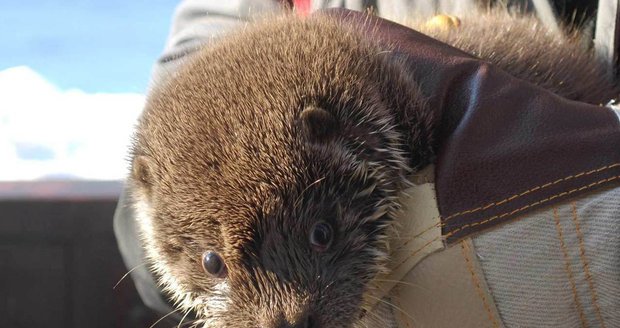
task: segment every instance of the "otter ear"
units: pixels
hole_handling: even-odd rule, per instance
[[[337,128],[337,121],[333,114],[321,108],[311,106],[307,106],[301,113],[300,118],[302,122],[303,130],[310,140],[314,142],[322,142],[327,140],[336,134]]]
[[[133,158],[131,174],[132,173],[132,180],[138,185],[146,190],[147,192],[150,191],[153,181],[153,167],[151,159],[149,157],[142,155],[138,155]]]

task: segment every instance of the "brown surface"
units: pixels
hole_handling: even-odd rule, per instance
[[[0,200],[0,327],[46,327],[50,328],[89,327],[147,328],[161,316],[149,311],[141,302],[130,278],[126,278],[113,290],[115,285],[127,270],[122,262],[112,230],[112,216],[117,203],[115,198],[88,200],[81,196],[80,201],[64,200],[40,200],[26,199]],[[177,327],[170,322],[155,327]]]

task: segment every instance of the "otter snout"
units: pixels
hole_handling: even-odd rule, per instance
[[[286,319],[283,315],[274,320],[265,324],[261,325],[261,328],[317,328],[321,327],[321,326],[313,315],[309,312],[304,312],[297,315],[295,320],[290,320]]]

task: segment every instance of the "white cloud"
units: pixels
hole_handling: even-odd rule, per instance
[[[61,91],[27,66],[21,66],[0,71],[0,180],[29,180],[61,176],[70,176],[83,179],[108,180],[124,178],[127,171],[127,151],[135,122],[144,104],[144,96],[140,94],[88,94],[78,90]]]

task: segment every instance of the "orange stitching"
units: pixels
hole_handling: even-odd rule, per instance
[[[543,204],[557,198],[565,196],[594,187],[595,186],[618,179],[620,175],[601,180],[579,188],[573,189],[569,191],[560,193],[545,199],[541,200],[504,214],[494,216],[479,222],[476,222],[464,225],[442,237],[446,239],[465,229],[488,223],[502,217],[509,216],[537,205]],[[426,243],[418,249],[413,251],[410,255],[393,268],[394,271],[410,259],[413,256],[443,236],[438,236]]]
[[[543,189],[556,184],[576,178],[587,175],[600,172],[615,167],[620,166],[620,163],[616,163],[601,168],[583,172],[573,175],[539,186],[530,189],[519,194],[514,195],[501,201],[492,203],[473,209],[453,214],[443,219],[445,220],[443,221],[451,219],[455,217],[476,212],[480,210],[485,210],[492,207],[504,204],[517,198],[521,197],[538,190]]]
[[[598,303],[598,299],[591,274],[589,268],[589,264],[586,255],[585,251],[585,247],[583,239],[583,235],[581,231],[577,213],[576,202],[571,202],[572,208],[573,220],[575,227],[576,232],[578,239],[580,250],[580,257],[585,275],[589,288],[592,301],[599,321],[602,327],[605,328],[606,326],[603,320]]]
[[[620,175],[609,178],[601,180],[579,188],[573,189],[569,191],[560,193],[539,201],[530,204],[523,207],[501,215],[497,215],[488,219],[482,221],[464,225],[458,229],[454,230],[452,233],[452,235],[464,229],[476,226],[485,224],[496,219],[511,215],[516,213],[541,204],[551,201],[551,200],[565,196],[594,187],[603,183],[609,182],[620,178]]]
[[[489,321],[491,321],[494,327],[499,327],[499,325],[495,319],[487,300],[484,294],[480,285],[480,282],[474,270],[473,265],[470,261],[467,251],[469,248],[465,243],[465,241],[462,241],[461,244],[462,253],[466,262],[466,264],[471,275],[472,281],[474,284],[479,297],[481,298],[484,307],[488,315]]]
[[[447,221],[460,216],[473,213],[484,210],[507,203],[515,199],[559,183],[584,176],[596,173],[616,167],[620,165],[620,163],[615,163],[596,169],[586,171],[573,175],[539,186],[530,189],[497,202],[495,202],[476,208],[452,214],[444,218],[440,218],[441,221],[425,229],[421,232],[412,237],[401,245],[398,249],[400,249],[416,238],[437,227],[444,227]]]
[[[564,257],[565,261],[565,269],[568,275],[572,290],[573,291],[574,301],[579,313],[582,325],[582,327],[587,327],[583,310],[582,306],[579,300],[575,282],[571,267],[571,262],[569,257],[567,248],[564,241],[562,229],[560,224],[560,220],[557,212],[557,208],[555,206],[553,209],[553,215],[558,234],[558,236],[560,243],[560,247]]]

